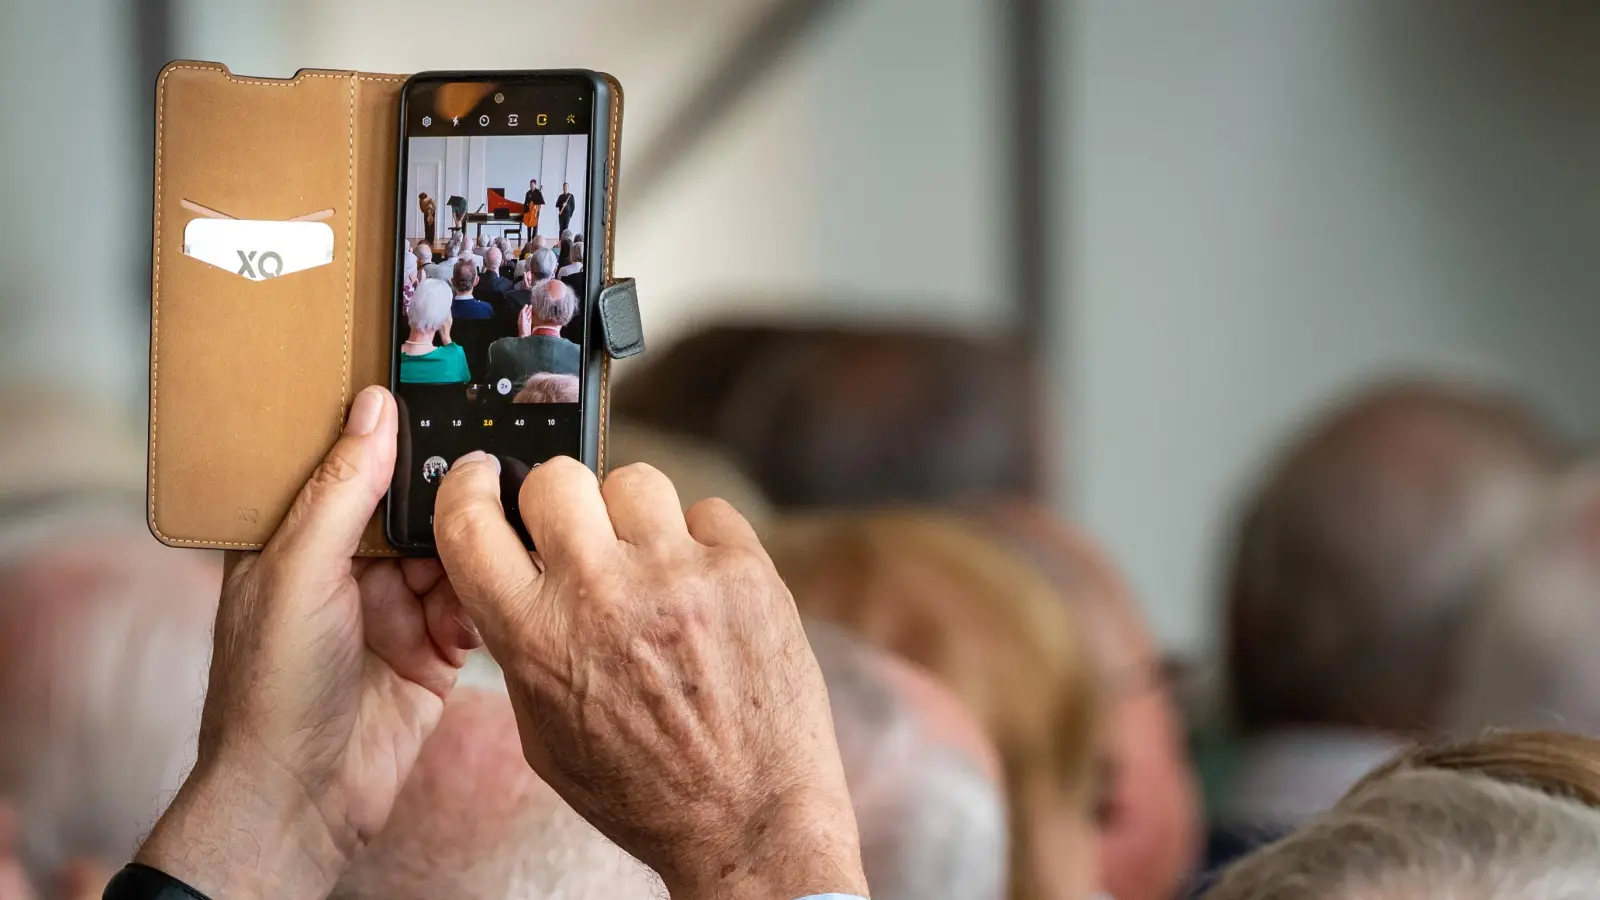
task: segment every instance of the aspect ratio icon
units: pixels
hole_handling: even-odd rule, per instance
[[[508,126],[515,127],[519,125],[519,114],[508,114]]]

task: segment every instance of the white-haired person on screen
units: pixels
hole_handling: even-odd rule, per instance
[[[511,402],[520,404],[579,403],[579,378],[575,375],[543,372],[531,375]]]
[[[459,384],[471,381],[465,353],[460,346],[451,342],[449,334],[452,317],[453,292],[449,284],[431,277],[419,285],[407,309],[407,321],[411,331],[401,347],[400,379],[401,383],[434,384]]]

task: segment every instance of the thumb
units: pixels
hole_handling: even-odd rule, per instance
[[[297,567],[310,574],[327,571],[326,566],[347,564],[355,553],[364,530],[391,481],[395,457],[398,416],[393,396],[385,389],[374,384],[356,395],[342,435],[314,472],[263,553],[263,563],[274,558],[294,559]]]

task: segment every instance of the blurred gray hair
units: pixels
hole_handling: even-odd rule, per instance
[[[330,900],[644,900],[667,897],[656,875],[601,835],[541,782],[524,761],[509,707],[472,708],[506,694],[503,678],[487,653],[473,652],[447,705],[445,717],[419,759],[384,830],[355,857],[329,896]],[[474,767],[464,771],[456,754],[469,747]]]
[[[570,262],[579,263],[584,261],[585,247],[584,243],[580,242],[574,242],[571,246],[569,253]]]
[[[214,555],[162,547],[146,534],[131,530],[122,535],[109,530],[71,535],[72,544],[0,561],[0,794],[15,803],[22,830],[18,845],[24,864],[41,883],[47,883],[69,859],[90,858],[112,868],[128,860],[181,783],[193,759],[211,646],[210,634],[220,582],[220,560]]]
[[[501,265],[503,261],[503,255],[501,250],[495,246],[490,246],[485,252],[483,257],[484,261],[484,267],[494,274],[498,274]]]
[[[1467,625],[1458,662],[1457,690],[1447,714],[1446,726],[1454,735],[1471,736],[1490,728],[1555,729],[1600,737],[1600,529],[1600,463],[1591,463],[1559,480],[1537,525],[1489,585]]]
[[[451,322],[454,293],[449,283],[429,277],[420,283],[411,300],[407,312],[408,322],[414,328],[425,331],[435,331]]]
[[[1368,784],[1295,834],[1250,856],[1226,871],[1204,900],[1367,900],[1378,897],[1445,897],[1479,900],[1575,900],[1594,897],[1600,878],[1600,810],[1530,788],[1477,774],[1437,770],[1419,770],[1396,774]]]
[[[542,248],[531,255],[531,271],[535,280],[542,280],[552,278],[557,270],[557,257],[553,250]]]
[[[577,313],[577,298],[573,291],[562,282],[552,279],[546,279],[534,285],[531,291],[528,309],[534,325],[553,325],[559,327],[565,327]]]
[[[404,257],[406,261],[404,266],[406,277],[415,276],[419,274],[421,265],[418,257],[414,254],[406,254]]]
[[[457,258],[462,254],[463,250],[462,238],[457,237],[450,240],[447,245],[447,257],[452,259]]]
[[[1521,537],[1564,456],[1558,440],[1538,418],[1510,398],[1451,381],[1409,378],[1368,389],[1320,419],[1290,445],[1248,503],[1240,522],[1227,582],[1227,667],[1230,697],[1241,729],[1248,735],[1285,727],[1325,726],[1427,734],[1442,728],[1460,629],[1484,583]]]
[[[432,262],[432,250],[424,243],[420,241],[418,245],[415,249],[414,254],[418,260],[419,264],[425,265]]]
[[[827,686],[839,748],[860,830],[864,865],[873,900],[999,900],[1005,895],[1008,856],[1005,802],[999,787],[984,776],[976,761],[929,737],[916,715],[872,663],[872,651],[827,623],[807,622],[807,634]]]
[[[559,237],[561,241],[573,241],[573,233],[571,229],[565,229],[560,232]]]

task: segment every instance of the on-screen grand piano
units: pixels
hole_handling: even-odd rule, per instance
[[[484,211],[469,213],[466,218],[467,225],[477,225],[476,240],[480,246],[483,241],[483,225],[502,225],[500,235],[509,237],[514,235],[518,244],[524,241],[522,218],[525,208],[523,203],[507,200],[503,188],[488,188],[487,193],[487,200]]]

